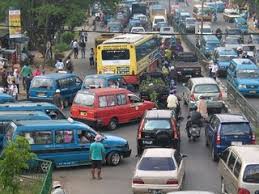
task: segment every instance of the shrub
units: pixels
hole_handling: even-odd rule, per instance
[[[74,39],[75,35],[73,32],[65,31],[67,32],[62,33],[61,36],[61,41],[67,44],[70,44],[73,39]]]
[[[64,42],[59,42],[61,43],[57,43],[55,46],[55,52],[57,53],[61,53],[70,49],[69,44],[68,44]]]

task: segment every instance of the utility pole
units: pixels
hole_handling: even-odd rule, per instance
[[[202,14],[201,23],[201,34],[203,34],[203,30],[204,16],[204,0],[202,0],[202,5],[201,10]]]
[[[169,10],[168,8],[169,11],[168,12],[169,24],[172,25],[171,11],[171,0],[168,0]]]

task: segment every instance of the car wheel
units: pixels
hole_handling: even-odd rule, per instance
[[[111,152],[108,156],[108,164],[112,166],[116,166],[120,163],[121,159],[121,155],[117,152]]]
[[[211,150],[212,160],[214,161],[218,161],[218,157],[215,152],[215,149],[213,147]]]
[[[111,130],[115,130],[118,126],[118,122],[116,118],[112,118],[108,126],[109,129]]]
[[[223,177],[221,177],[221,192],[222,194],[226,194],[226,191]]]
[[[46,161],[42,162],[40,166],[41,166],[41,168],[42,172],[47,173],[50,167],[50,163]]]

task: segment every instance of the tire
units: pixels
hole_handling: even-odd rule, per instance
[[[109,123],[108,128],[111,130],[115,130],[118,126],[118,122],[116,118],[112,118],[110,122]]]
[[[216,162],[217,160],[218,162],[218,157],[215,153],[214,147],[213,149],[212,147],[211,152],[212,160]]]
[[[120,153],[115,151],[116,152],[112,152],[109,154],[107,159],[108,165],[113,166],[117,166],[121,161],[121,157]]]
[[[221,178],[221,192],[222,194],[226,194],[225,185],[223,180],[224,180],[222,176]]]
[[[42,162],[40,166],[42,171],[42,172],[47,173],[50,167],[49,164],[50,163],[45,161],[43,162]]]

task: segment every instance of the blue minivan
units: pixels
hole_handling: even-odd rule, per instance
[[[2,103],[11,102],[15,102],[15,101],[14,97],[11,96],[5,93],[0,93],[0,105]]]
[[[55,105],[50,103],[44,102],[19,102],[15,103],[10,103],[0,104],[0,111],[41,111],[45,113],[50,116],[53,120],[66,119],[66,117],[60,109]]]
[[[4,146],[11,140],[15,139],[18,135],[26,138],[31,146],[31,150],[38,156],[38,158],[52,161],[55,167],[66,167],[84,165],[91,164],[90,155],[90,145],[94,140],[95,136],[99,134],[87,125],[73,120],[74,119],[66,119],[68,120],[48,121],[41,120],[29,121],[19,121],[11,122],[7,127],[7,132],[4,141]],[[105,160],[108,165],[116,166],[120,163],[122,158],[130,157],[131,153],[127,140],[116,136],[101,134],[102,138],[102,142],[105,148]]]
[[[51,119],[48,115],[43,112],[39,111],[0,111],[0,149],[1,151],[3,138],[5,134],[5,129],[7,124],[12,121],[25,120],[51,120]]]
[[[227,76],[227,70],[231,60],[238,57],[237,51],[231,48],[222,47],[218,47],[214,49],[213,59],[214,63],[218,65],[218,75],[221,76]]]
[[[238,91],[244,95],[254,96],[259,94],[259,67],[253,63],[250,59],[242,59],[238,58],[240,59],[232,59],[229,66],[228,70],[227,79]]]
[[[76,95],[77,91],[81,89],[82,81],[79,77],[74,74],[66,73],[52,73],[46,75],[34,77],[31,83],[29,91],[29,99],[33,101],[43,101],[52,102],[57,89],[59,89],[62,96],[65,102],[65,105],[71,104],[73,101],[74,96]]]
[[[135,89],[134,88],[133,85],[127,83],[123,77],[123,76],[115,74],[96,74],[92,75],[87,75],[84,80],[82,85],[81,89],[90,89],[101,88],[114,87],[123,88],[127,89],[131,91]]]
[[[248,31],[248,27],[247,20],[245,18],[241,17],[238,17],[234,19],[234,23],[235,27],[240,29],[242,32],[243,33],[247,33]]]
[[[201,47],[200,49],[203,54],[207,57],[211,57],[213,53],[214,49],[220,46],[220,42],[218,38],[214,35],[203,35],[201,39]]]
[[[216,114],[211,117],[207,126],[205,129],[206,146],[210,148],[212,159],[215,161],[217,161],[219,157],[225,149],[232,145],[234,146],[238,146],[246,144],[256,144],[256,140],[255,133],[252,129],[249,122],[243,115],[237,114]]]

